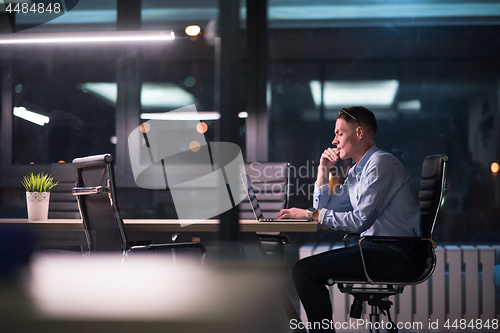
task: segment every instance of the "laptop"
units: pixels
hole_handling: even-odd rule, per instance
[[[311,222],[307,219],[290,219],[264,218],[263,214],[256,196],[254,191],[249,177],[245,174],[240,174],[241,179],[243,183],[247,196],[250,202],[251,207],[256,219],[260,222]]]

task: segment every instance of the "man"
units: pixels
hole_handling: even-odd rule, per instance
[[[415,237],[420,235],[420,210],[418,201],[409,182],[409,177],[399,160],[392,155],[377,148],[375,141],[377,125],[374,113],[363,107],[343,108],[337,116],[333,144],[337,148],[328,148],[322,153],[314,192],[313,203],[314,207],[307,210],[295,208],[281,210],[277,218],[309,218],[319,222],[324,226],[336,230],[364,235],[389,236],[404,236]],[[333,331],[333,325],[325,325],[332,320],[331,302],[325,283],[330,277],[335,281],[365,280],[365,275],[358,245],[330,251],[302,259],[295,266],[293,270],[294,283],[308,317],[311,332]],[[372,244],[362,248],[372,279],[382,279],[386,276],[404,275],[412,270],[412,254],[406,250],[390,244]],[[329,169],[340,159],[344,160],[350,158],[356,163],[349,171],[344,184],[330,197],[329,192]]]

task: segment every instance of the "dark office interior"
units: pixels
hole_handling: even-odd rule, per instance
[[[440,228],[436,234],[438,241],[463,244],[492,244],[500,240],[496,221],[499,199],[496,175],[491,172],[490,165],[498,160],[497,81],[500,31],[493,16],[483,17],[360,19],[336,19],[306,20],[300,17],[285,19],[272,16],[273,8],[292,8],[300,4],[269,0],[268,29],[264,33],[257,29],[246,29],[245,4],[241,4],[240,55],[241,71],[239,112],[257,107],[257,123],[250,130],[241,117],[230,122],[237,130],[237,143],[242,147],[246,162],[289,161],[301,174],[292,179],[291,206],[307,206],[311,199],[309,185],[313,183],[313,169],[321,152],[332,143],[336,108],[323,99],[314,100],[311,81],[325,86],[334,81],[354,82],[396,80],[398,87],[390,104],[370,106],[379,120],[378,147],[396,155],[404,164],[417,191],[421,160],[424,156],[445,151],[456,161],[449,169],[449,177],[453,186],[446,195]],[[124,147],[128,130],[139,124],[138,112],[164,112],[194,103],[199,111],[215,111],[220,104],[217,54],[210,30],[217,17],[217,2],[173,2],[142,1],[142,30],[174,28],[177,39],[168,45],[146,44],[132,47],[120,45],[36,45],[2,46],[2,143],[2,217],[23,217],[26,213],[20,180],[27,171],[47,171],[50,163],[68,162],[77,157],[107,152],[116,155],[120,206],[126,216],[141,218],[153,217],[153,195],[138,188],[131,178]],[[182,97],[159,106],[142,105],[135,108],[126,103],[137,99],[141,85],[155,83],[184,91]],[[117,30],[117,21],[99,23],[89,19],[89,23],[46,23],[19,33]],[[51,122],[42,127],[10,115],[10,108],[21,105],[50,116]],[[81,1],[74,11],[102,13],[118,10],[116,1]],[[112,101],[87,88],[92,83],[117,87],[117,100]],[[205,29],[199,37],[188,37],[181,29],[189,20]],[[217,120],[209,124],[207,142],[219,138],[224,130]],[[251,73],[267,72],[265,96],[257,96],[262,79]],[[170,7],[184,14],[173,21],[167,14]],[[156,9],[165,15],[165,20],[147,14]],[[175,212],[166,208],[159,216],[174,216]],[[260,53],[247,49],[251,42],[256,43]],[[196,13],[194,21],[185,17],[190,10]],[[478,213],[483,219],[473,224],[469,223]],[[342,1],[332,3],[331,10],[342,5]],[[324,3],[319,1],[311,4],[309,10]],[[254,39],[267,41],[267,47]],[[259,139],[248,137],[257,132]],[[128,19],[134,22],[134,15],[128,15]],[[267,25],[257,21],[256,26]]]
[[[377,146],[397,157],[407,170],[413,188],[418,191],[423,158],[429,155],[446,154],[450,159],[446,173],[450,188],[445,192],[433,239],[439,246],[492,246],[497,249],[500,242],[500,186],[497,167],[500,162],[500,7],[499,1],[429,0],[334,0],[298,0],[235,1],[193,0],[81,0],[71,2],[72,9],[50,22],[38,15],[10,17],[0,10],[0,37],[96,33],[138,31],[173,31],[175,39],[167,42],[135,43],[0,44],[1,155],[0,160],[0,219],[27,219],[26,199],[21,180],[27,173],[50,172],[53,163],[70,163],[74,158],[107,153],[113,154],[119,208],[124,219],[178,219],[169,189],[142,189],[135,183],[127,148],[129,134],[143,122],[142,114],[159,114],[194,104],[198,111],[219,112],[220,119],[207,119],[206,142],[223,141],[237,143],[245,162],[291,162],[291,171],[288,207],[310,207],[320,154],[332,144],[337,113],[344,107],[363,105],[373,111],[378,121]],[[301,246],[309,244],[340,244],[344,234],[328,230],[285,233],[292,242],[286,248],[285,266],[288,271],[299,258]],[[230,221],[238,210],[213,217],[222,219],[221,240],[235,240],[238,226]],[[14,115],[13,110],[20,107],[47,116],[51,121],[41,126]],[[197,36],[188,36],[184,29],[190,25],[198,25],[202,30]],[[354,162],[341,160],[336,167],[348,169]],[[180,233],[179,239],[191,239],[192,235]]]

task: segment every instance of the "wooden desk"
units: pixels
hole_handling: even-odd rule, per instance
[[[50,219],[46,221],[30,222],[26,219],[0,219],[0,223],[17,223],[30,226],[34,233],[35,240],[39,245],[51,248],[61,246],[68,246],[73,247],[77,246],[86,247],[86,240],[82,220],[76,219]],[[240,220],[241,246],[242,251],[248,263],[261,263],[267,258],[256,232],[316,232],[320,225],[316,222],[260,222],[253,220]],[[128,234],[148,234],[157,237],[164,237],[165,233],[176,233],[180,232],[193,233],[214,233],[219,231],[219,220],[210,220],[200,221],[183,227],[180,220],[129,219],[123,220]],[[283,297],[282,302],[289,319],[301,320],[288,297]],[[155,241],[153,238],[141,238]]]
[[[138,219],[124,219],[125,229],[132,232],[218,232],[219,220],[211,220],[197,221],[192,224],[185,226],[181,226],[180,220]],[[240,220],[240,232],[316,232],[318,229],[318,222],[260,222],[253,220]],[[84,231],[82,220],[76,219],[50,219],[46,221],[42,221],[30,222],[26,219],[0,219],[0,223],[29,223],[37,231]],[[189,220],[183,220],[184,223],[189,223]]]
[[[174,233],[181,233],[189,238],[190,233],[200,234],[202,241],[205,245],[216,244],[218,240],[217,234],[219,227],[219,220],[212,220],[196,221],[192,224],[184,225],[190,220],[150,219],[125,219],[124,222],[128,237],[130,241],[147,239],[155,243],[170,243]],[[30,227],[33,232],[33,237],[36,247],[54,249],[79,248],[88,246],[82,221],[78,219],[50,219],[46,221],[30,222],[26,219],[0,219],[0,223],[9,223],[22,224]],[[240,220],[240,240],[248,255],[260,261],[265,253],[256,232],[316,232],[319,226],[318,222],[260,222],[253,220]]]

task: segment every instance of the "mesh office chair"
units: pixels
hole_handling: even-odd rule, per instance
[[[289,195],[288,191],[289,185],[289,177],[290,167],[288,162],[256,162],[245,164],[245,170],[251,181],[261,208],[265,218],[276,217],[280,210],[288,206]],[[255,219],[251,206],[248,200],[244,200],[239,206],[240,216],[241,219]]]
[[[80,210],[83,220],[88,246],[89,253],[96,251],[111,251],[120,252],[124,255],[128,255],[132,250],[146,250],[153,251],[165,249],[198,248],[204,258],[206,250],[202,243],[196,242],[157,244],[153,244],[149,241],[129,242],[127,238],[123,221],[120,214],[116,198],[116,189],[114,177],[113,159],[110,154],[104,154],[74,159],[72,163],[77,171],[77,183],[73,190],[73,195],[77,196]]]
[[[278,214],[280,210],[288,207],[289,195],[290,163],[286,162],[255,162],[245,164],[246,172],[250,179],[265,218],[275,218]],[[275,260],[284,261],[284,251],[283,246],[290,243],[289,238],[282,232],[274,232],[262,233],[257,234],[263,246],[271,260]],[[240,219],[255,219],[254,213],[248,200],[244,200],[239,204]]]
[[[390,296],[402,293],[406,285],[413,285],[421,283],[428,279],[433,273],[436,262],[435,249],[436,245],[431,238],[437,218],[444,192],[447,187],[445,175],[446,164],[449,159],[447,155],[436,155],[426,157],[423,163],[419,194],[418,196],[421,212],[421,237],[417,238],[409,237],[395,237],[365,236],[360,238],[358,243],[361,253],[366,280],[358,281],[338,281],[328,280],[327,284],[332,286],[335,282],[341,292],[351,294],[354,298],[350,313],[352,318],[361,318],[362,306],[365,300],[371,306],[370,321],[370,332],[378,332],[376,323],[380,320],[379,310],[388,316],[389,321],[393,323],[389,332],[398,332],[396,326],[392,320],[389,311],[392,303],[389,299]],[[365,242],[388,242],[411,248],[411,252],[418,254],[418,262],[415,262],[414,271],[409,275],[399,271],[399,276],[395,276],[390,280],[385,279],[381,281],[371,274],[364,259],[362,247]],[[356,286],[360,284],[380,285],[382,286]]]

